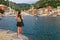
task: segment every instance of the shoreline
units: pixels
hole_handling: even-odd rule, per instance
[[[6,30],[0,29],[0,40],[29,40],[27,39],[29,38],[21,34],[21,38],[19,39],[17,37],[17,33],[9,30]]]

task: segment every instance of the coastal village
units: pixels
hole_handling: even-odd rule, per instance
[[[22,11],[24,15],[29,15],[27,14],[32,15],[45,16],[60,16],[60,6],[56,7],[58,8],[52,8],[54,7],[50,6],[44,8],[34,9],[33,5],[32,8],[28,10]],[[2,4],[0,4],[0,10],[1,8],[4,12],[4,15],[14,15],[18,12],[13,9]],[[2,15],[1,13],[0,15]]]

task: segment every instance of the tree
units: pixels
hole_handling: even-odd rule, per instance
[[[4,4],[4,0],[0,0],[0,4]]]
[[[35,8],[39,8],[43,7],[52,6],[56,8],[58,6],[60,6],[60,1],[58,0],[41,0],[36,3],[34,5]]]

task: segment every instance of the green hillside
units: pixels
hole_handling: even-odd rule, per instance
[[[34,5],[35,8],[40,8],[49,6],[53,6],[55,8],[58,6],[60,6],[60,0],[41,0],[36,3]]]

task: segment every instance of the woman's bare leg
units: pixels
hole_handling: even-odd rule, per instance
[[[22,27],[19,26],[18,29],[18,37],[19,39],[22,31]]]

